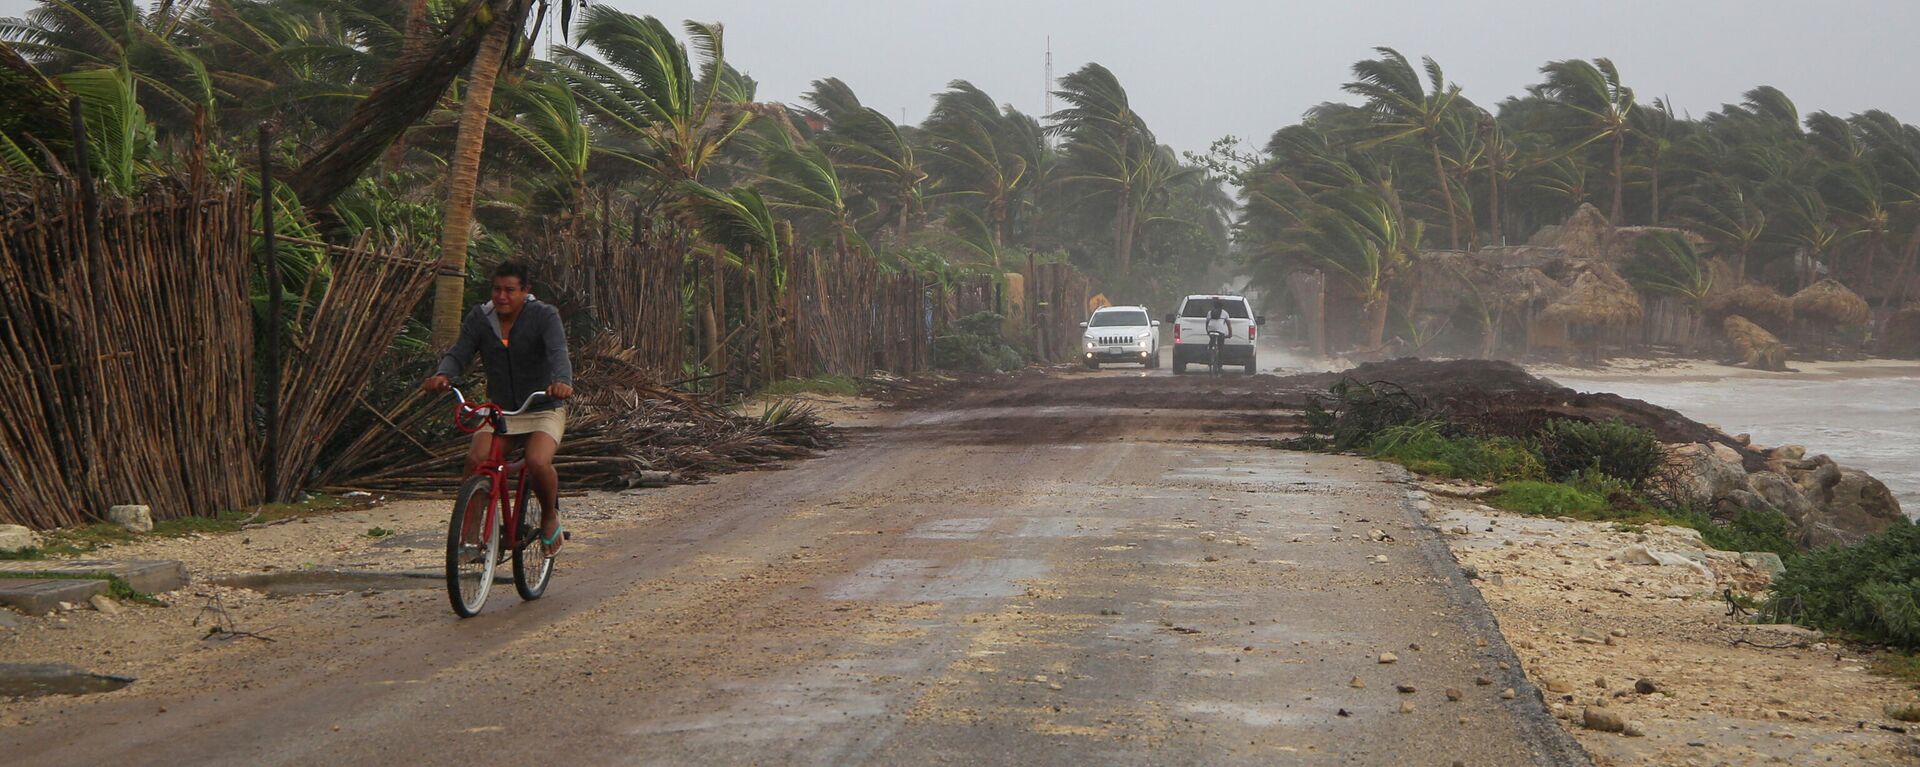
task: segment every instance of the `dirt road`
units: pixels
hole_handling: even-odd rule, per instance
[[[458,622],[432,590],[334,597],[331,615],[364,615],[201,656],[191,675],[53,707],[0,734],[0,751],[14,764],[449,764],[460,762],[782,764],[1580,764],[1586,759],[1551,719],[1433,530],[1423,528],[1398,471],[1354,459],[1283,452],[1243,443],[1249,424],[1269,434],[1275,417],[1264,411],[1102,408],[1059,396],[995,396],[895,414],[851,433],[849,447],[783,471],[745,474],[632,499],[650,521],[573,543],[547,599],[520,604],[506,588],[479,618]],[[1230,383],[1156,376],[1138,383],[1236,407]]]

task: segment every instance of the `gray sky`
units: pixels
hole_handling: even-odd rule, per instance
[[[729,60],[760,81],[762,99],[796,101],[814,79],[838,75],[870,105],[917,123],[947,81],[961,77],[1029,113],[1043,111],[1043,54],[1051,35],[1056,75],[1096,60],[1114,70],[1161,139],[1179,149],[1202,150],[1213,138],[1230,133],[1259,142],[1318,102],[1340,100],[1351,62],[1371,55],[1371,46],[1392,45],[1412,58],[1433,55],[1470,98],[1488,106],[1536,81],[1538,67],[1549,59],[1611,56],[1643,100],[1665,95],[1682,111],[1699,116],[1760,83],[1780,87],[1807,113],[1822,109],[1842,114],[1879,107],[1908,122],[1920,121],[1920,63],[1910,36],[1920,28],[1920,4],[1909,0],[1361,0],[1180,0],[972,0],[946,3],[921,0],[605,0],[608,5],[669,20],[696,18],[725,23]],[[0,0],[0,16],[16,15],[32,4],[26,0]]]

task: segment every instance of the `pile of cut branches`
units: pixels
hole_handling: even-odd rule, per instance
[[[566,488],[623,489],[657,482],[663,471],[682,481],[762,467],[776,462],[809,456],[833,444],[835,434],[814,409],[789,401],[776,402],[759,415],[743,415],[656,383],[633,350],[623,349],[608,336],[574,350],[577,396],[568,403],[568,430],[556,464]],[[402,495],[442,493],[453,490],[467,444],[464,434],[423,443],[417,439],[436,419],[451,420],[451,398],[413,394],[382,418],[399,428],[369,431],[344,450],[323,488],[330,491],[363,490]]]

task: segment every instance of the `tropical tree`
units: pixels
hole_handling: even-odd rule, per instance
[[[1546,77],[1544,82],[1532,87],[1532,91],[1568,113],[1579,132],[1566,151],[1570,154],[1602,141],[1609,146],[1611,155],[1612,202],[1608,221],[1622,223],[1625,177],[1624,150],[1636,104],[1633,90],[1623,85],[1618,70],[1610,59],[1598,58],[1590,62],[1576,59],[1550,62],[1540,70]]]
[[[825,122],[826,130],[816,138],[843,175],[862,191],[892,212],[887,217],[895,222],[894,242],[896,247],[905,247],[913,218],[923,209],[923,187],[928,178],[909,133],[877,110],[863,105],[850,87],[836,77],[815,81],[806,98],[815,115]]]
[[[1064,137],[1062,168],[1056,182],[1065,188],[1079,190],[1112,206],[1113,262],[1121,280],[1131,277],[1134,245],[1146,210],[1164,194],[1168,186],[1196,170],[1183,168],[1171,151],[1159,146],[1152,132],[1132,107],[1127,93],[1110,70],[1093,62],[1061,79],[1056,95],[1068,105],[1048,118],[1054,123],[1050,130]]]
[[[943,204],[967,206],[989,224],[996,247],[1008,246],[1015,220],[1039,182],[1046,148],[1038,122],[1010,106],[1002,108],[986,93],[965,80],[955,80],[935,98],[933,108],[921,127],[926,167],[933,181],[929,196]]]
[[[1425,80],[1406,57],[1393,48],[1379,47],[1374,50],[1382,57],[1356,62],[1352,68],[1354,80],[1343,86],[1346,91],[1365,98],[1365,107],[1373,114],[1374,126],[1369,135],[1357,144],[1359,149],[1401,140],[1417,140],[1427,150],[1448,218],[1450,248],[1461,248],[1460,221],[1453,186],[1443,164],[1440,144],[1445,126],[1460,100],[1460,86],[1447,82],[1439,64],[1429,56],[1421,59]]]

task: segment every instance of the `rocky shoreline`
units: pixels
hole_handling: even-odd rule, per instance
[[[1907,683],[1873,673],[1870,654],[1802,627],[1752,623],[1726,596],[1758,597],[1778,571],[1778,556],[1710,550],[1693,529],[1658,525],[1636,526],[1528,516],[1496,510],[1476,500],[1491,488],[1423,482],[1415,497],[1434,504],[1427,517],[1488,603],[1532,682],[1543,691],[1548,707],[1601,767],[1632,765],[1814,764],[1871,765],[1910,763],[1920,756],[1920,728],[1890,718],[1888,710],[1914,700]]]

